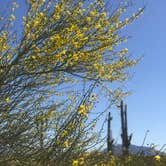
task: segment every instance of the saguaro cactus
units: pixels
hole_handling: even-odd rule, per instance
[[[128,131],[127,120],[127,106],[125,103],[125,107],[123,101],[121,101],[121,106],[120,104],[121,112],[121,121],[122,135],[121,133],[122,141],[122,149],[123,155],[128,155],[129,153],[129,146],[131,142],[132,137],[132,133],[129,137],[128,135]]]
[[[108,125],[107,138],[107,150],[108,152],[112,151],[112,148],[114,140],[112,137],[111,126],[111,121],[112,119],[111,114],[109,111],[108,118]]]

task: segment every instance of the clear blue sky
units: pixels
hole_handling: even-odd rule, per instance
[[[133,143],[141,146],[146,130],[150,130],[149,134],[147,138],[146,143],[152,143],[152,142],[161,146],[162,144],[166,143],[166,76],[166,36],[166,8],[166,0],[147,0],[145,1],[136,1],[136,4],[134,8],[141,7],[145,2],[146,8],[143,15],[140,18],[127,28],[127,34],[131,35],[132,37],[127,45],[129,49],[129,53],[133,54],[134,56],[138,56],[143,55],[144,57],[142,61],[132,70],[135,73],[133,78],[127,83],[127,89],[134,91],[132,95],[128,97],[126,101],[128,105],[128,111],[129,131],[134,133],[132,144]],[[113,134],[115,138],[119,135],[119,140],[120,142],[119,129],[119,122],[115,120],[113,123]],[[118,114],[115,110],[114,113],[115,119],[117,118]]]
[[[145,134],[146,130],[151,130],[147,138],[146,143],[154,143],[160,145],[166,143],[166,92],[166,79],[165,75],[166,63],[166,17],[166,9],[165,11],[166,4],[166,0],[147,0],[143,1],[144,0],[139,0],[135,1],[135,6],[131,7],[131,12],[135,12],[137,8],[142,7],[145,2],[146,6],[146,9],[144,13],[140,18],[130,25],[128,27],[124,32],[132,37],[126,45],[129,49],[129,53],[137,57],[143,55],[144,57],[142,61],[134,68],[131,71],[135,73],[133,78],[126,85],[127,89],[132,90],[133,94],[127,98],[128,110],[129,131],[134,133],[132,143],[134,144],[141,145]],[[114,138],[118,138],[118,142],[120,142],[120,127],[119,114],[117,110],[112,110],[113,112],[114,119],[112,123],[113,127],[113,134]],[[19,6],[23,9],[19,10],[24,13],[24,7]],[[0,1],[3,7],[4,2]]]

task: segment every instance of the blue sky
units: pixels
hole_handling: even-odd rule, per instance
[[[131,25],[127,29],[127,34],[132,36],[128,43],[129,52],[135,56],[144,56],[143,60],[131,71],[135,73],[133,78],[126,85],[127,89],[132,90],[133,94],[128,97],[126,101],[128,105],[128,111],[129,131],[134,133],[133,140],[133,144],[141,145],[145,134],[146,130],[150,130],[147,138],[146,143],[154,143],[161,146],[162,144],[166,143],[166,106],[165,108],[166,100],[166,79],[165,75],[166,63],[166,24],[166,18],[165,20],[166,12],[165,8],[166,6],[166,0],[151,1],[153,0],[147,0],[145,1],[136,1],[134,8],[139,7],[145,3],[146,4],[146,8],[143,15]],[[119,126],[119,122],[113,122],[113,134],[115,137],[119,135],[119,128],[115,126]],[[119,114],[115,112],[115,117]]]
[[[163,144],[166,144],[166,105],[166,79],[165,75],[166,67],[166,25],[166,18],[165,20],[166,12],[165,8],[166,6],[166,1],[162,0],[155,1],[149,0],[136,0],[131,8],[129,8],[129,15],[137,11],[137,9],[146,5],[146,8],[143,15],[138,19],[128,26],[123,32],[125,34],[131,36],[127,44],[123,44],[120,46],[129,48],[129,54],[135,57],[139,57],[143,56],[143,58],[138,65],[130,70],[130,74],[134,77],[125,84],[125,89],[132,91],[132,95],[126,98],[126,102],[128,106],[128,122],[129,134],[133,132],[132,144],[141,145],[143,141],[146,131],[149,130],[144,146],[153,143],[158,146],[157,149],[161,148]],[[113,117],[112,128],[113,138],[118,142],[116,143],[121,143],[121,135],[120,112],[116,109],[110,109]],[[100,111],[103,107],[104,102],[98,108]],[[106,118],[105,116],[101,119],[101,123]],[[106,132],[103,134],[106,135]]]
[[[130,48],[129,49],[129,53],[135,56],[135,57],[144,56],[143,60],[134,68],[130,71],[134,73],[134,77],[126,84],[126,88],[133,91],[133,94],[126,99],[126,103],[128,104],[128,112],[129,132],[134,134],[132,142],[134,144],[141,145],[145,134],[146,130],[150,130],[149,134],[147,138],[146,143],[154,143],[161,146],[166,142],[166,109],[165,105],[166,101],[166,79],[165,75],[166,63],[166,23],[166,18],[165,20],[166,12],[165,8],[166,6],[166,0],[140,0],[133,1],[136,3],[130,10],[130,12],[134,12],[137,8],[141,7],[146,3],[146,8],[143,15],[140,18],[130,25],[124,31],[124,33],[132,36],[128,43],[123,46]],[[118,138],[118,142],[120,142],[120,127],[119,114],[117,110],[112,110],[114,118],[112,123],[113,127],[113,135],[115,139]],[[19,10],[23,13],[24,8]]]

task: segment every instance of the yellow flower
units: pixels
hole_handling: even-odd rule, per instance
[[[84,161],[84,158],[82,157],[78,159],[81,161]]]
[[[11,13],[9,20],[10,21],[12,22],[15,18],[16,17],[12,14]]]
[[[99,69],[99,65],[98,64],[94,64],[94,66],[93,64],[94,70],[98,70]]]
[[[8,49],[7,45],[3,45],[2,49],[5,51]]]
[[[42,12],[40,12],[39,15],[40,17],[44,17],[44,13]]]
[[[85,105],[80,105],[79,110],[79,111],[81,115],[86,117],[87,116],[86,107]]]
[[[78,166],[78,160],[73,160],[72,165],[73,166]]]
[[[119,28],[119,22],[117,22],[116,24],[115,22],[115,27],[118,28]]]
[[[103,17],[106,17],[107,15],[106,11],[105,13],[104,11],[102,14]]]
[[[85,111],[85,105],[80,105],[80,110]]]
[[[160,161],[161,157],[159,155],[155,155],[157,156],[154,156],[154,158],[156,161]]]
[[[86,19],[88,23],[91,22],[91,18],[89,17],[86,18]]]
[[[64,50],[60,53],[63,55],[67,54],[66,53],[66,50]]]
[[[60,15],[58,14],[54,14],[53,17],[55,19],[60,19]]]
[[[84,158],[82,157],[78,159],[80,160],[79,161],[80,165],[84,165]]]
[[[78,3],[79,7],[82,7],[84,5],[82,4],[84,3],[80,2]]]
[[[87,27],[83,27],[83,30],[86,31],[89,29]]]
[[[125,24],[128,24],[130,20],[131,19],[127,18],[125,20]]]
[[[132,15],[135,19],[136,18],[136,14],[135,13]]]
[[[128,48],[125,48],[124,51],[125,54],[128,54]]]
[[[74,54],[73,56],[73,60],[76,61],[78,60],[78,58],[77,54]]]
[[[93,11],[89,14],[93,17],[96,16],[96,12],[94,11]]]
[[[67,149],[69,147],[69,143],[70,142],[66,141],[65,140],[64,145]]]
[[[67,130],[64,130],[62,134],[62,138],[63,137],[67,136],[68,132]]]
[[[36,56],[32,55],[32,59],[36,59]]]
[[[97,29],[101,28],[101,26],[102,25],[98,24],[96,25],[95,26],[96,30]]]
[[[34,27],[38,26],[40,22],[39,21],[37,18],[35,21],[34,19]]]
[[[8,103],[10,102],[10,98],[8,97],[4,100]]]
[[[81,39],[85,36],[83,35],[85,34],[81,33],[79,35],[78,33],[78,38]]]
[[[56,113],[52,111],[50,112],[49,112],[47,116],[48,118],[52,118],[55,114]]]
[[[18,7],[18,4],[15,2],[13,2],[13,6],[16,7]]]

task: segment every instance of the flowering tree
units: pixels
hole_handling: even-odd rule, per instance
[[[104,90],[109,96],[113,104],[125,95],[118,86],[116,89],[110,89],[113,82],[122,82],[128,78],[128,69],[138,62],[128,57],[128,48],[117,50],[117,46],[123,42],[127,42],[127,37],[120,34],[120,30],[125,27],[142,13],[143,9],[139,9],[137,13],[128,18],[121,19],[121,15],[124,13],[128,6],[125,2],[112,12],[107,11],[104,0],[93,0],[89,1],[83,0],[29,0],[26,5],[27,9],[26,14],[23,18],[23,25],[21,34],[14,31],[15,21],[15,9],[19,5],[14,1],[10,15],[2,15],[0,21],[0,123],[0,145],[2,150],[0,152],[0,161],[7,164],[40,165],[62,164],[70,162],[85,153],[94,143],[95,135],[92,131],[99,117],[89,118],[96,101],[95,89]]]

